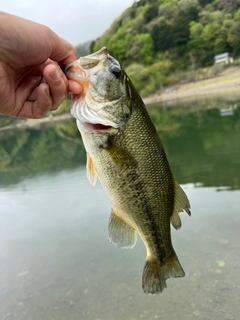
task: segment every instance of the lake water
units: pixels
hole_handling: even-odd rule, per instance
[[[184,278],[167,280],[167,287],[162,294],[155,296],[145,295],[141,288],[141,279],[146,253],[140,238],[132,250],[121,250],[111,245],[108,240],[107,229],[110,205],[99,183],[93,188],[88,182],[85,175],[85,152],[74,121],[68,121],[45,125],[34,130],[0,132],[0,276],[0,320],[128,320],[181,319],[232,320],[239,319],[240,261],[240,108],[237,102],[210,100],[204,104],[192,102],[179,105],[151,106],[149,111],[163,142],[174,175],[189,197],[192,209],[192,217],[182,214],[182,228],[178,231],[172,229],[173,244],[186,274]]]

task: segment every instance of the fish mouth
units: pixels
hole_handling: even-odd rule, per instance
[[[77,60],[62,67],[61,68],[64,73],[68,79],[73,80],[78,82],[84,87],[84,91],[86,91],[87,90],[89,85],[90,75],[99,71],[103,68],[103,63],[107,57],[108,55],[108,51],[106,47],[103,47],[103,48],[96,52],[87,56],[81,57]]]
[[[81,120],[77,118],[77,123],[78,127],[82,133],[82,129],[85,132],[94,133],[94,132],[102,134],[115,134],[119,131],[120,127],[113,126],[109,124],[98,123],[94,123],[86,121],[81,121]]]
[[[84,125],[85,130],[90,131],[108,131],[114,128],[115,127],[113,127],[109,125],[104,125],[100,123],[89,123],[85,122],[84,124],[83,122],[83,127]]]

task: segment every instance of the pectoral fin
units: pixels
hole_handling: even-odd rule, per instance
[[[175,229],[179,229],[181,226],[180,212],[186,211],[189,216],[191,215],[190,206],[189,200],[188,199],[184,191],[183,190],[175,180],[174,181],[174,207],[172,216],[170,218],[171,222]]]
[[[87,170],[87,177],[90,183],[91,183],[94,187],[97,181],[97,173],[91,158],[90,157],[88,153],[87,154],[87,162],[86,166]]]
[[[115,165],[122,168],[122,170],[126,169],[130,167],[134,167],[137,166],[137,163],[133,156],[126,150],[121,147],[114,142],[110,140],[107,145],[108,146],[104,147],[105,150],[108,154]]]
[[[110,242],[116,246],[123,248],[132,248],[135,246],[137,238],[136,233],[137,232],[124,221],[122,219],[119,215],[115,213],[113,209],[112,210],[109,220],[108,229]]]

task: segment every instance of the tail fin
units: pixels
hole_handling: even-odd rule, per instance
[[[173,256],[169,259],[163,263],[157,260],[147,260],[143,271],[142,284],[143,291],[147,294],[159,294],[167,287],[166,283],[166,279],[173,277],[184,277],[185,273],[174,251]]]

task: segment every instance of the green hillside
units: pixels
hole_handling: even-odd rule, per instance
[[[95,51],[99,49],[103,46],[107,46],[110,53],[122,63],[133,82],[142,95],[145,95],[155,91],[160,85],[173,84],[178,81],[178,72],[196,69],[213,65],[215,55],[225,52],[230,52],[234,58],[240,56],[240,0],[235,0],[142,0],[135,1],[133,5],[123,12],[121,16],[113,22],[109,29],[98,39],[92,43],[91,50]]]

